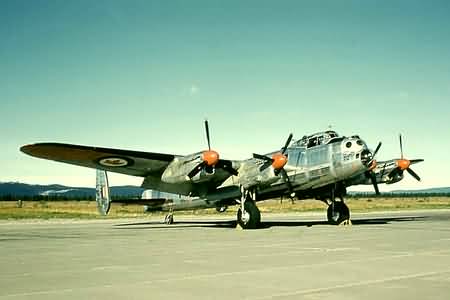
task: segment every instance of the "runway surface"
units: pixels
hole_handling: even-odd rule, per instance
[[[264,228],[257,230],[237,230],[231,217],[212,218],[175,216],[176,224],[169,226],[159,223],[158,219],[120,220],[16,222],[0,222],[0,299],[239,299],[450,299],[450,210],[373,214],[353,214],[354,225],[349,227],[325,225],[323,214],[295,215],[263,215]]]

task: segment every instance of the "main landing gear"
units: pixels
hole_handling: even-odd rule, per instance
[[[170,213],[166,215],[164,221],[164,222],[166,225],[170,225],[173,224],[174,221],[173,214],[174,213]]]
[[[256,193],[253,189],[252,191],[241,188],[241,196],[240,205],[238,209],[237,215],[237,219],[238,225],[245,229],[257,229],[260,225],[261,217],[260,212],[258,208],[255,203],[256,197]]]
[[[340,192],[336,195],[337,191],[336,187],[332,187],[331,192],[330,199],[330,203],[328,203],[327,216],[328,222],[333,225],[338,225],[342,223],[350,220],[350,212],[348,206],[344,202],[344,198],[345,190]],[[336,196],[341,200],[336,200]]]
[[[327,210],[327,214],[328,222],[333,225],[338,225],[350,219],[350,214],[348,206],[342,201],[335,201],[334,205],[330,204]]]
[[[164,222],[166,225],[170,225],[174,223],[173,213],[174,209],[173,211],[173,205],[170,205],[168,214],[165,217]]]

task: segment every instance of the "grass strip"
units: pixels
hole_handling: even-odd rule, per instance
[[[106,217],[98,214],[95,201],[22,201],[22,207],[18,207],[18,203],[14,201],[0,201],[0,219],[53,219],[57,218],[80,219],[98,219]],[[403,210],[434,209],[450,208],[450,197],[430,197],[392,198],[375,197],[371,198],[350,198],[346,202],[352,212],[390,211]],[[316,212],[325,211],[327,207],[325,203],[315,200],[306,200],[296,201],[293,203],[288,199],[281,201],[278,199],[259,202],[258,206],[262,213],[281,212]],[[144,213],[143,206],[139,205],[113,204],[109,214],[106,218],[143,217],[150,215],[161,216],[165,215],[165,212],[154,212],[150,214]],[[179,215],[204,215],[217,214],[216,209],[206,209],[202,210],[175,212]],[[232,206],[223,214],[228,215],[234,215],[237,210],[237,206]]]

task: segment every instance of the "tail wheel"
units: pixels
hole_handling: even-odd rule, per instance
[[[261,218],[260,212],[254,201],[250,200],[246,200],[244,204],[244,213],[241,208],[238,209],[237,216],[237,221],[240,226],[244,229],[255,229],[259,227]]]
[[[350,219],[350,212],[348,207],[344,202],[340,201],[337,201],[333,204],[329,205],[328,209],[327,210],[327,215],[328,221],[330,224],[337,225],[341,223],[346,220]]]

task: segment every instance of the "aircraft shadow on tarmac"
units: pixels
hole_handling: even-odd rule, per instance
[[[127,223],[112,225],[116,228],[123,229],[160,229],[162,228],[167,229],[204,227],[205,228],[236,228],[237,224],[236,220],[216,221],[218,220],[204,221],[197,221],[193,220],[191,221],[175,221],[172,225],[167,225],[161,222],[155,221],[132,223]],[[352,225],[379,225],[388,224],[394,222],[411,222],[421,220],[427,217],[422,216],[410,217],[392,217],[370,218],[358,219],[352,220]],[[260,229],[265,229],[273,227],[299,227],[304,226],[309,227],[319,225],[325,225],[334,226],[336,225],[331,225],[326,221],[294,221],[291,220],[287,221],[269,221],[261,222]]]

